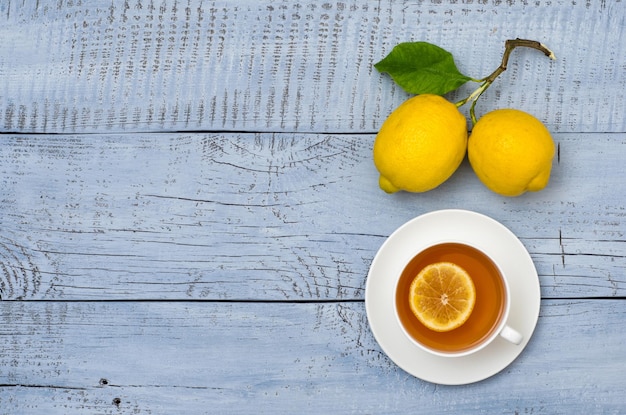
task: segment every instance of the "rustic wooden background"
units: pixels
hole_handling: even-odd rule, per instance
[[[55,2],[7,1],[0,3],[0,380],[0,414],[333,413],[619,413],[626,408],[626,334],[626,184],[623,177],[626,154],[626,4],[622,1],[501,0],[331,1],[326,2],[149,0],[101,1],[60,0]],[[501,373],[480,383],[448,388],[421,381],[399,369],[381,351],[369,329],[363,303],[367,270],[379,246],[398,226],[421,213],[444,208],[464,208],[487,214],[510,228],[528,248],[540,275],[542,306],[536,333],[522,355]],[[500,197],[483,188],[466,161],[446,184],[429,193],[388,195],[379,190],[370,152],[374,136],[385,117],[408,96],[372,67],[400,41],[425,40],[450,50],[463,74],[484,77],[498,67],[506,38],[538,39],[556,52],[556,62],[533,50],[515,50],[506,71],[479,101],[478,114],[500,107],[516,107],[536,115],[549,127],[559,148],[550,184],[544,191],[515,198]],[[470,85],[448,96],[452,100],[468,95]]]

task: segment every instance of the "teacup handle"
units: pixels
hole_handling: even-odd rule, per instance
[[[511,343],[512,343],[516,345],[520,344],[523,339],[523,337],[520,333],[509,326],[505,325],[501,331],[500,336]]]

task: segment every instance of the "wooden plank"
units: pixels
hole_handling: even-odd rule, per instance
[[[377,174],[371,160],[372,135],[265,134],[225,133],[221,134],[143,134],[56,136],[7,135],[0,137],[0,181],[3,190],[0,200],[0,287],[2,299],[249,299],[272,300],[322,299],[363,299],[365,280],[371,260],[387,236],[409,219],[435,209],[462,208],[487,214],[511,229],[526,245],[538,268],[544,298],[625,296],[626,268],[623,163],[626,153],[626,134],[556,134],[560,156],[555,162],[550,186],[542,192],[509,199],[491,193],[479,182],[466,162],[445,185],[428,193],[387,195],[377,188]]]
[[[0,131],[65,133],[84,132],[229,130],[325,132],[375,132],[389,112],[408,97],[385,76],[379,74],[371,67],[399,42],[418,40],[430,41],[452,52],[462,72],[476,78],[485,77],[499,65],[506,38],[522,37],[541,40],[554,50],[558,59],[554,64],[536,51],[515,51],[505,75],[482,97],[479,112],[501,107],[518,107],[541,117],[554,132],[625,132],[626,49],[614,46],[626,43],[625,9],[620,2],[524,1],[460,2],[456,0],[374,3],[354,1],[235,1],[165,0],[157,2],[130,0],[122,2],[2,2],[0,13]],[[468,86],[450,97],[456,100],[466,97],[473,88]]]
[[[286,303],[136,302],[1,302],[0,307],[3,324],[0,329],[0,412],[13,414],[100,413],[399,413],[530,413],[619,413],[626,405],[624,372],[626,359],[622,331],[606,329],[620,326],[626,316],[624,300],[562,301],[544,301],[536,333],[523,354],[503,371],[488,380],[462,387],[437,386],[414,378],[394,365],[382,352],[370,332],[362,303],[290,304]]]

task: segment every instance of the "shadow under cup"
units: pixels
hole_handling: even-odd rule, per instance
[[[405,267],[397,283],[395,295],[395,306],[397,317],[407,335],[424,348],[439,354],[448,355],[463,354],[479,348],[487,341],[493,338],[502,326],[507,306],[507,288],[498,268],[488,256],[476,248],[462,243],[451,242],[430,246],[413,257]],[[452,262],[466,270],[474,282],[476,293],[476,300],[474,308],[468,320],[462,326],[447,332],[436,332],[423,325],[415,316],[411,310],[409,302],[409,291],[412,281],[422,269],[428,265],[437,262]]]

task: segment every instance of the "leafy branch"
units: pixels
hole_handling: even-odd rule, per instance
[[[555,57],[553,52],[540,42],[518,38],[506,41],[502,61],[496,70],[486,77],[481,79],[475,79],[462,74],[456,66],[452,54],[437,46],[426,42],[407,42],[398,44],[384,59],[374,65],[379,72],[389,74],[395,82],[407,92],[413,94],[431,94],[442,95],[457,89],[462,85],[469,81],[480,83],[479,87],[466,98],[456,103],[457,108],[471,101],[470,114],[473,125],[477,122],[475,114],[475,106],[477,101],[484,92],[507,67],[509,58],[513,50],[518,47],[526,47],[539,50],[554,61]]]

